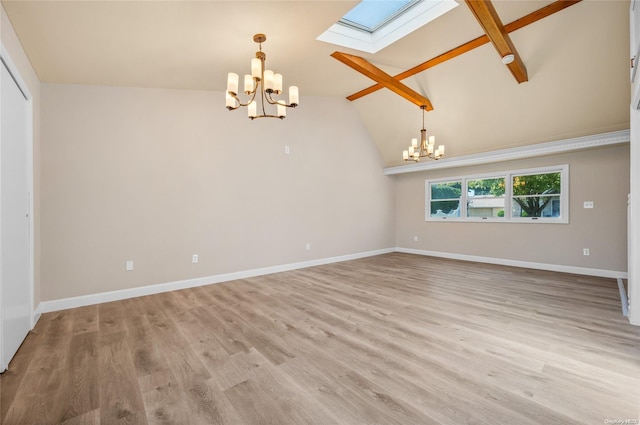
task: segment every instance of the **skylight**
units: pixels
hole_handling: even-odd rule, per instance
[[[459,5],[455,0],[362,0],[349,12],[317,38],[317,40],[370,53],[375,53],[414,31]]]
[[[401,13],[421,0],[399,0],[391,1],[369,0],[363,0],[341,18],[338,22],[358,29],[372,33]]]

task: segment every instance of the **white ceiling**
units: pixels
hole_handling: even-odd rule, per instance
[[[246,73],[257,46],[252,39],[254,33],[265,33],[268,39],[263,45],[269,67],[284,75],[284,85],[299,85],[302,109],[305,96],[329,96],[344,97],[372,85],[371,81],[329,56],[335,49],[362,56],[390,74],[401,72],[483,34],[482,29],[464,3],[442,17],[373,55],[318,42],[316,38],[354,5],[356,1],[263,1],[1,1],[37,74],[43,82],[225,91],[227,72]],[[510,34],[528,70],[529,82],[517,84],[490,43],[403,81],[431,99],[435,109],[427,114],[427,131],[447,146],[447,157],[629,128],[629,96],[628,1],[584,1]],[[353,102],[381,153],[385,165],[400,165],[401,152],[413,137],[419,137],[422,113],[416,106],[385,89]],[[548,1],[494,1],[495,8],[505,24],[552,2]]]

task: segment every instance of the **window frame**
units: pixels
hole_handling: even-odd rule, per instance
[[[399,14],[397,14],[390,20],[373,32],[371,32],[338,22],[333,24],[315,39],[317,40],[373,54],[390,45],[455,8],[459,6],[458,0],[441,0],[439,1],[419,1]]]
[[[436,222],[450,221],[457,222],[468,222],[515,223],[542,223],[569,224],[569,164],[562,165],[512,170],[481,174],[473,174],[425,180],[425,221]],[[513,200],[513,192],[512,185],[514,176],[555,173],[559,171],[561,180],[559,197],[560,201],[560,217],[514,217],[512,208]],[[467,217],[467,206],[469,201],[468,192],[468,181],[487,179],[492,178],[505,178],[504,211],[504,217]],[[443,182],[462,181],[459,216],[443,217],[431,217],[431,185]]]

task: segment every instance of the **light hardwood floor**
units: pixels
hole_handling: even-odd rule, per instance
[[[604,424],[612,420],[640,420],[640,328],[629,325],[622,314],[615,280],[463,262],[395,253],[386,255],[46,314],[27,338],[7,372],[0,377],[1,423],[8,425],[51,424],[257,424],[395,424],[399,425],[458,424]]]

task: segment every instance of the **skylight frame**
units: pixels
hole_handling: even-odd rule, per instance
[[[373,33],[354,28],[337,22],[315,39],[343,47],[370,53],[375,53],[446,13],[459,5],[456,0],[424,0],[415,4],[379,28]]]
[[[369,33],[373,33],[396,18],[424,0],[407,0],[400,8],[393,10],[391,14],[388,15],[372,27],[356,21],[347,18],[347,16],[360,6],[364,4],[366,0],[361,0],[361,2],[352,9],[336,23]],[[367,3],[371,4],[382,3],[382,2],[369,1]]]

